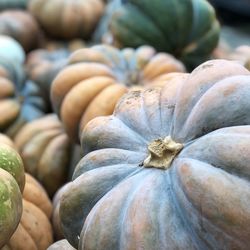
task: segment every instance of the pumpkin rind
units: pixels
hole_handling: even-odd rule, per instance
[[[215,60],[204,63],[187,76],[171,80],[162,88],[152,88],[142,91],[133,91],[124,96],[117,105],[112,116],[98,117],[88,123],[81,136],[81,143],[85,155],[76,168],[73,179],[64,193],[60,205],[60,214],[64,235],[71,244],[79,249],[212,249],[248,249],[250,233],[250,221],[249,204],[250,196],[249,171],[250,102],[248,97],[250,93],[250,72],[238,63],[222,60]],[[149,154],[147,147],[152,141],[169,136],[177,143],[181,143],[184,147],[173,160],[169,168],[163,169],[144,167],[143,163]]]
[[[97,45],[90,48],[85,48],[77,51],[72,54],[69,59],[69,65],[62,70],[56,77],[53,82],[51,88],[51,97],[53,108],[62,120],[66,131],[73,140],[77,141],[78,135],[78,130],[81,131],[88,121],[97,116],[112,114],[115,105],[122,95],[133,87],[137,87],[149,85],[150,83],[157,84],[156,78],[161,75],[173,72],[181,72],[185,71],[184,65],[172,56],[165,53],[157,53],[152,47],[146,46],[142,46],[136,50],[129,48],[119,50],[111,46],[105,45]]]

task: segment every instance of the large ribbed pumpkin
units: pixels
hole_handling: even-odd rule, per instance
[[[103,45],[98,45],[91,48],[80,49],[73,53],[69,59],[69,66],[64,68],[56,77],[52,83],[51,92],[51,98],[54,109],[60,117],[65,127],[66,131],[72,139],[77,140],[78,136],[78,127],[84,127],[87,122],[93,118],[99,116],[112,114],[115,105],[119,98],[132,87],[144,86],[150,84],[162,75],[172,72],[181,72],[185,70],[183,64],[170,55],[165,53],[158,53],[151,47],[147,46],[143,46],[135,50],[130,48],[119,50],[111,46]]]
[[[100,18],[103,12],[104,7],[104,3],[100,0],[48,0],[29,0],[29,10],[37,19],[41,25],[47,33],[54,37],[66,39],[70,39],[78,37],[85,38],[89,38]]]
[[[250,164],[250,72],[238,63],[224,60],[214,60],[202,64],[186,77],[177,76],[175,80],[170,81],[162,88],[153,88],[142,91],[132,91],[122,98],[112,116],[100,117],[94,119],[87,124],[81,138],[82,147],[86,155],[77,166],[71,183],[64,192],[60,205],[60,215],[64,234],[73,246],[83,250],[138,249],[150,250],[195,249],[212,249],[216,250],[241,249],[248,249],[250,236]]]
[[[47,104],[41,96],[41,91],[39,87],[31,81],[27,81],[20,90],[16,88],[12,81],[3,75],[8,75],[6,71],[0,66],[0,111],[1,115],[0,120],[0,132],[4,132],[13,138],[20,128],[26,123],[33,120],[38,118],[44,115],[47,110]]]
[[[12,235],[15,231],[18,225],[21,218],[22,212],[22,193],[24,186],[24,169],[22,161],[20,156],[16,151],[11,145],[11,141],[7,138],[4,135],[0,134],[0,248],[7,243]]]
[[[22,157],[26,171],[40,181],[51,197],[57,190],[57,189],[65,183],[69,172],[72,147],[69,141],[69,139],[64,130],[61,123],[55,114],[50,114],[26,124],[19,132],[14,139],[15,144]]]
[[[186,63],[190,67],[197,65],[207,59],[210,54],[216,46],[219,36],[219,26],[213,7],[205,0],[117,0],[111,1],[97,31],[96,38],[100,40],[121,47],[137,47],[145,44],[153,46],[158,51],[164,51],[172,54]]]
[[[8,10],[0,13],[0,34],[2,35],[6,35],[12,37],[20,43],[26,52],[27,52],[37,47],[39,43],[39,41],[41,37],[41,31],[35,19],[29,12],[22,10]]]
[[[53,239],[53,234],[51,225],[49,220],[52,212],[52,205],[45,191],[41,185],[30,175],[26,174],[26,181],[24,190],[23,195],[23,211],[21,219],[16,231],[8,242],[1,250],[46,250],[48,246],[52,245]]]

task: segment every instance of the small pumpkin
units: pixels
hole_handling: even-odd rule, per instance
[[[16,41],[12,38],[8,36],[0,35],[0,66],[7,70],[7,74],[10,79],[16,84],[17,88],[21,88],[25,79],[25,76],[23,68],[23,64],[25,60],[25,53],[21,45]]]
[[[64,131],[61,123],[55,114],[50,114],[26,124],[17,134],[14,139],[15,144],[22,157],[26,171],[40,181],[47,191],[50,196],[54,194],[60,186],[62,186],[66,181],[69,173],[71,157],[73,148],[70,143],[68,137]]]
[[[51,225],[49,220],[52,212],[52,205],[44,189],[33,177],[26,173],[26,181],[24,190],[23,195],[23,211],[21,219],[17,229],[8,242],[2,249],[3,250],[29,249],[30,250],[44,250],[53,243],[53,234]]]
[[[78,137],[78,127],[83,128],[88,121],[97,116],[108,115],[112,114],[114,108],[116,103],[124,93],[133,87],[140,87],[148,85],[164,74],[172,72],[182,72],[186,70],[183,64],[170,55],[165,53],[157,53],[151,46],[142,46],[136,50],[129,48],[119,50],[111,46],[105,45],[97,45],[90,48],[86,48],[78,50],[71,55],[69,59],[69,65],[59,72],[52,84],[51,91],[51,98],[54,109],[61,119],[64,125],[66,131],[73,140],[77,141]]]
[[[6,35],[12,37],[20,43],[26,52],[36,48],[39,44],[39,42],[41,35],[41,31],[35,19],[29,12],[22,10],[7,10],[0,13],[0,34],[2,35]]]
[[[21,218],[22,210],[22,193],[24,186],[24,169],[22,161],[20,156],[12,146],[7,145],[12,143],[11,141],[3,135],[1,133],[0,142],[0,248],[6,244],[12,235],[15,231],[18,225]]]
[[[216,18],[214,8],[205,0],[159,0],[155,1],[147,0],[114,0],[109,4],[97,30],[95,35],[97,42],[107,42],[119,47],[131,47],[135,48],[145,44],[152,46],[158,51],[171,53],[176,57],[184,62],[189,68],[193,68],[208,59],[213,50],[217,45],[219,38],[219,24]]]
[[[162,88],[151,88],[141,91],[131,91],[119,101],[112,116],[94,118],[87,124],[81,136],[81,143],[85,155],[76,167],[72,181],[64,192],[60,204],[60,216],[63,232],[66,238],[75,248],[92,250],[125,249],[165,250],[170,249],[248,249],[250,234],[250,169],[249,165],[250,157],[250,72],[239,63],[223,60],[211,60],[197,67],[191,74],[168,81]]]
[[[30,0],[28,8],[31,13],[36,17],[38,21],[44,29],[49,35],[53,37],[65,39],[82,38],[89,38],[96,25],[100,18],[103,12],[104,8],[104,3],[100,0],[84,0],[80,1],[70,0],[55,0],[51,1],[41,0]]]
[[[0,87],[1,91],[0,96],[0,110],[1,114],[0,121],[0,131],[5,133],[9,136],[13,138],[20,128],[26,123],[39,117],[43,116],[47,109],[47,105],[41,96],[40,92],[41,92],[40,88],[31,81],[27,81],[24,85],[21,90],[16,89],[15,86],[11,80],[3,76],[2,78],[0,75]],[[5,70],[2,67],[2,75],[7,74]]]

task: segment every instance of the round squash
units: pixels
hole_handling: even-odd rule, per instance
[[[41,34],[41,31],[35,19],[29,12],[22,10],[8,10],[0,13],[0,34],[2,35],[6,35],[12,37],[20,43],[26,52],[36,48],[38,46]]]
[[[82,38],[89,38],[94,29],[98,22],[103,12],[104,8],[104,3],[100,0],[49,0],[51,1],[43,0],[30,0],[28,8],[31,13],[36,17],[38,21],[47,33],[53,37],[65,39]]]
[[[176,57],[184,62],[190,69],[207,60],[210,55],[217,44],[219,39],[219,24],[216,18],[214,8],[205,0],[159,0],[155,1],[149,0],[114,0],[109,4],[97,30],[95,35],[97,42],[104,42],[113,44],[119,47],[137,47],[145,44],[153,46],[158,51],[171,53]]]
[[[65,133],[61,123],[55,114],[50,114],[28,123],[18,132],[14,139],[15,144],[22,157],[26,171],[40,181],[51,197],[57,190],[57,189],[65,183],[68,176],[70,165],[72,147],[68,137]]]
[[[17,152],[12,147],[4,143],[11,143],[10,140],[1,134],[0,141],[0,249],[9,240],[11,236],[15,231],[21,218],[22,210],[22,193],[24,186],[24,171],[23,164],[21,158]]]
[[[23,211],[21,219],[16,231],[6,245],[1,250],[15,250],[19,249],[32,250],[44,250],[53,243],[53,234],[51,225],[49,220],[52,212],[52,205],[45,191],[41,185],[30,175],[26,174],[26,181],[23,196]]]
[[[18,88],[21,88],[25,79],[25,76],[23,68],[23,64],[25,60],[25,53],[21,45],[11,37],[0,35],[0,66],[6,69],[8,73],[8,75]]]
[[[133,87],[140,87],[150,84],[162,75],[172,72],[181,72],[185,71],[183,64],[170,55],[165,53],[157,53],[152,47],[146,46],[142,46],[136,50],[129,48],[119,50],[111,46],[105,45],[98,45],[91,48],[84,48],[73,53],[69,59],[69,64],[73,64],[66,67],[57,75],[52,84],[51,91],[51,98],[54,109],[61,119],[65,127],[66,131],[73,140],[78,141],[78,130],[84,127],[86,123],[95,117],[99,116],[112,114],[114,108],[116,103],[124,93]]]
[[[0,111],[1,115],[0,120],[0,132],[4,132],[9,136],[13,138],[20,128],[26,123],[40,117],[44,115],[48,108],[46,103],[41,96],[41,91],[39,87],[31,81],[27,81],[24,85],[21,90],[16,89],[14,84],[6,77],[1,77],[0,73],[0,87],[1,91],[0,96]],[[4,69],[1,71],[4,72]]]
[[[201,65],[188,75],[179,76],[169,81],[161,88],[151,88],[141,91],[132,91],[123,97],[116,107],[113,115],[94,119],[87,124],[81,136],[81,143],[85,155],[79,163],[74,173],[73,181],[63,194],[60,204],[60,216],[63,232],[66,238],[75,248],[92,250],[127,249],[163,250],[178,249],[248,249],[250,234],[250,170],[249,166],[250,156],[250,72],[238,63],[224,60],[212,60]]]

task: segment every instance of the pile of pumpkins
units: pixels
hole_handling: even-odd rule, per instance
[[[250,238],[250,47],[246,45],[236,48],[223,47],[220,42],[220,26],[214,9],[207,0],[21,0],[0,0],[0,250],[7,250],[112,250],[141,249],[149,250],[196,249],[249,249]]]

